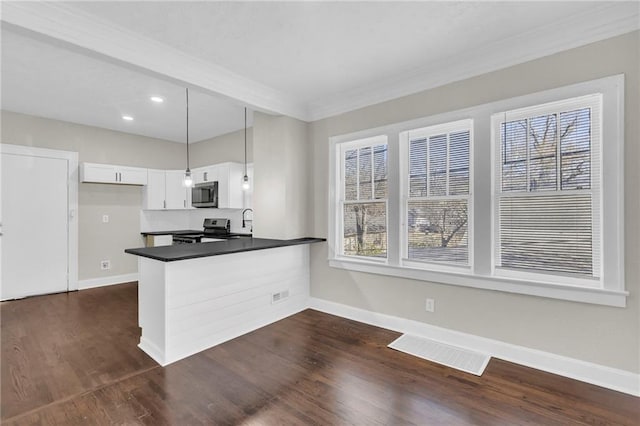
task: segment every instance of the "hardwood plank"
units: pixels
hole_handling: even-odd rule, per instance
[[[0,343],[2,362],[0,369],[1,418],[5,419],[114,381],[130,374],[158,365],[138,348],[139,330],[137,326],[137,285],[132,283],[117,286],[28,298],[0,303],[1,339]]]
[[[161,368],[137,349],[136,284],[131,284],[64,295],[45,296],[0,305],[2,317],[2,420],[5,425],[137,424],[142,425],[337,425],[527,425],[640,425],[640,398],[630,396],[493,358],[481,378],[386,348],[398,333],[314,311],[310,309],[165,367]]]

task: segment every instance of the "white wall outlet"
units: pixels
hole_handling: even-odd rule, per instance
[[[109,270],[110,268],[110,260],[102,260],[100,266],[101,266],[101,270]]]
[[[104,223],[108,223],[109,221],[109,215],[103,215],[102,218],[102,222]]]
[[[430,298],[427,298],[425,308],[427,312],[434,312],[435,310],[435,300]]]

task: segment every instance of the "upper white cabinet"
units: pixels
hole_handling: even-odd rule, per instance
[[[169,171],[148,169],[148,183],[143,192],[143,209],[148,210],[178,210],[191,208],[191,194],[190,189],[185,187],[183,183],[184,171],[180,170]]]
[[[242,179],[244,175],[244,165],[240,163],[227,162],[215,165],[198,168],[192,171],[195,185],[208,182],[218,182],[218,208],[243,208],[245,195],[242,189]]]
[[[218,182],[218,208],[239,209],[251,206],[253,182],[253,169],[251,165],[248,166],[248,173],[251,184],[249,191],[243,191],[242,186],[242,181],[244,174],[244,164],[228,162],[210,166],[193,169],[192,174],[195,185],[207,182]],[[192,208],[191,203],[191,190],[183,185],[184,170],[167,171],[149,169],[146,186],[143,192],[143,210],[176,210]]]
[[[165,191],[166,197],[166,209],[184,209],[191,208],[191,189],[184,186],[184,170],[178,170],[176,171],[166,171],[165,177],[166,181]]]
[[[194,184],[198,184],[208,182],[213,182],[218,180],[218,169],[214,166],[206,166],[208,167],[203,167],[195,169],[192,172]]]
[[[244,207],[244,192],[242,189],[242,181],[244,174],[244,168],[243,164],[237,163],[221,163],[221,164],[214,166],[217,170],[218,184],[218,208],[236,208],[240,209]]]
[[[166,204],[165,191],[166,182],[164,170],[156,170],[148,169],[148,183],[143,192],[143,209],[150,210],[160,210],[165,209]]]
[[[103,183],[117,184],[140,185],[147,185],[147,169],[143,168],[93,163],[82,163],[80,167],[80,182]]]

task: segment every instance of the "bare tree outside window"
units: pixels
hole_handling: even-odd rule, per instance
[[[364,147],[345,151],[344,156],[344,168],[345,196],[343,212],[343,254],[348,255],[376,257],[387,257],[387,219],[386,214],[388,185],[387,180],[387,144]]]
[[[468,218],[470,131],[464,130],[447,133],[436,134],[410,140],[409,147],[409,198],[407,203],[408,259],[441,263],[468,264]]]
[[[501,266],[588,275],[592,275],[592,201],[590,192],[583,192],[591,188],[591,111],[589,107],[575,110],[549,114],[503,123],[501,127],[501,148],[502,168],[501,185],[503,196],[499,201],[500,241]]]

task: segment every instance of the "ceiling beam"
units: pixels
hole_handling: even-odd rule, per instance
[[[2,2],[2,13],[1,20],[16,27],[30,31],[56,42],[62,42],[103,57],[103,58],[137,70],[142,70],[171,81],[226,97],[239,104],[257,110],[273,114],[290,116],[308,122],[310,116],[305,105],[297,101],[291,96],[283,92],[242,76],[228,69],[194,57],[167,45],[145,37],[81,11],[68,5],[55,2]]]

